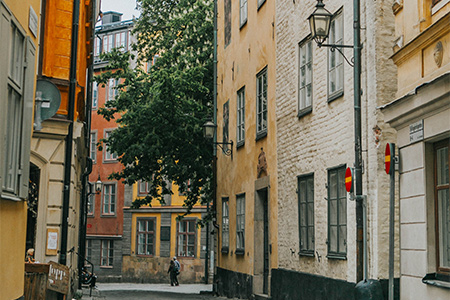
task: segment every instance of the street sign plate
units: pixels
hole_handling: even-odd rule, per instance
[[[385,154],[385,168],[386,174],[390,174],[391,166],[391,143],[387,143],[386,145]]]
[[[346,191],[349,192],[353,192],[353,172],[351,168],[349,166],[346,170],[345,175],[345,183]]]

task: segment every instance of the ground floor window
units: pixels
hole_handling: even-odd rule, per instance
[[[101,262],[101,266],[106,267],[112,267],[113,265],[114,245],[114,241],[112,240],[102,240],[101,243],[101,256],[100,260]]]
[[[177,243],[177,255],[181,257],[195,257],[196,233],[196,220],[184,220],[178,222]]]
[[[436,228],[437,232],[436,236],[437,244],[436,246],[438,255],[437,260],[438,273],[450,274],[450,204],[449,181],[450,176],[449,165],[449,155],[450,139],[449,139],[436,144],[434,148],[435,173],[435,191],[436,219]]]
[[[154,241],[155,239],[155,218],[147,218],[143,219],[139,218],[137,221],[137,255],[152,256],[154,255],[154,251],[155,245]]]

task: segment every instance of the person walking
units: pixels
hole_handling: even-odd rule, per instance
[[[177,278],[177,272],[178,272],[176,268],[175,262],[172,260],[171,259],[169,267],[168,272],[170,276],[170,280],[171,286],[177,285],[178,286],[179,284]]]

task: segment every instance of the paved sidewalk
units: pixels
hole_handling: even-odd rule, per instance
[[[94,290],[93,288],[91,297],[89,297],[90,292],[90,288],[83,288],[83,300],[89,300],[102,299],[102,291],[148,291],[163,292],[185,294],[197,294],[212,293],[212,284],[181,284],[178,286],[172,286],[169,284],[148,284],[126,283],[97,283],[97,286]]]

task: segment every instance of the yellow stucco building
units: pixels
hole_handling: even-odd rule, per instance
[[[23,296],[25,247],[27,214],[28,177],[31,133],[37,58],[37,51],[39,35],[39,25],[41,7],[40,0],[27,0],[23,1],[7,0],[1,0],[0,5],[1,16],[0,25],[1,42],[0,49],[0,66],[2,70],[0,77],[0,140],[0,203],[0,299],[18,299]]]
[[[165,203],[161,204],[158,200],[153,200],[151,206],[143,206],[137,209],[131,207],[131,201],[148,196],[148,182],[139,182],[131,187],[126,187],[125,196],[124,219],[124,243],[122,267],[122,280],[130,282],[169,282],[168,270],[170,261],[175,256],[181,264],[181,273],[178,278],[180,283],[200,283],[205,281],[205,255],[207,250],[206,243],[206,228],[197,227],[196,223],[203,218],[206,212],[206,207],[199,204],[194,205],[191,213],[179,221],[177,217],[183,215],[187,210],[183,207],[185,196],[179,190],[177,185],[171,184],[172,195],[163,196]]]
[[[277,267],[277,176],[275,94],[275,1],[240,1],[222,0],[217,2],[218,13],[217,54],[217,142],[231,143],[232,156],[226,156],[221,149],[217,148],[217,202],[218,242],[216,268],[217,293],[224,296],[249,298],[254,294],[270,295],[270,286],[271,270]]]

